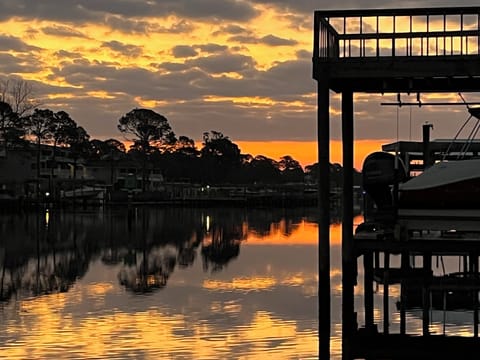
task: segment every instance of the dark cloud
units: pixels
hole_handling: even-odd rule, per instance
[[[8,54],[0,53],[0,73],[5,74],[16,73],[21,72],[23,71],[23,67],[19,65],[18,60],[18,58],[12,55]]]
[[[189,22],[185,20],[181,20],[170,27],[168,28],[160,27],[160,29],[156,29],[156,32],[164,33],[179,34],[191,32],[194,30],[194,26]]]
[[[81,58],[84,56],[79,53],[71,52],[63,50],[62,50],[55,52],[55,56],[56,56],[59,58],[69,58],[73,59],[77,58]]]
[[[111,41],[107,42],[103,42],[102,47],[107,48],[115,52],[123,55],[129,57],[137,57],[141,55],[143,51],[142,47],[134,45],[129,44],[125,44],[118,41]]]
[[[113,30],[128,34],[147,34],[154,33],[177,34],[190,32],[194,30],[194,26],[187,20],[183,19],[167,27],[159,24],[150,22],[143,20],[139,20],[128,18],[124,18],[120,16],[107,16],[104,23],[113,29]]]
[[[197,139],[203,131],[214,129],[233,135],[238,139],[250,139],[263,140],[271,138],[284,139],[306,139],[311,140],[315,131],[315,104],[309,104],[312,110],[291,106],[293,101],[305,101],[303,95],[313,92],[315,87],[310,75],[311,59],[279,63],[268,71],[256,71],[251,58],[232,54],[226,54],[222,56],[212,56],[181,64],[166,63],[157,65],[160,71],[154,72],[141,69],[121,69],[112,64],[95,63],[84,60],[65,64],[60,68],[51,70],[57,75],[73,86],[67,92],[75,95],[68,108],[80,119],[90,119],[83,125],[87,128],[91,125],[95,132],[108,133],[105,129],[106,124],[112,124],[122,115],[103,115],[107,110],[112,112],[115,106],[125,112],[138,105],[135,98],[150,99],[169,102],[158,111],[169,115],[169,119],[178,127],[175,131]],[[247,106],[248,104],[235,104],[230,101],[216,102],[205,102],[204,98],[213,96],[230,97],[254,96],[271,98],[281,102],[276,105]],[[111,95],[112,99],[97,101],[86,96],[88,92],[98,90],[97,77],[102,77],[102,89]],[[211,77],[210,70],[227,72],[232,71],[241,73],[244,78]],[[97,123],[91,120],[96,114],[102,113],[102,123]],[[165,74],[162,69],[170,69],[171,73]],[[91,105],[86,107],[81,105],[85,101]],[[242,128],[238,127],[238,123],[242,123]],[[252,135],[252,128],[256,129]]]
[[[224,0],[220,1],[216,0],[204,0],[200,1],[184,0],[158,0],[159,3],[163,4],[171,10],[182,16],[186,16],[192,18],[217,19],[227,21],[241,21],[245,22],[251,20],[259,14],[248,1]]]
[[[229,38],[229,42],[235,42],[243,44],[263,44],[269,46],[293,46],[299,43],[295,40],[289,39],[284,39],[271,34],[260,38],[252,34],[248,34],[246,35],[239,35],[233,36]]]
[[[98,22],[103,18],[102,14],[89,10],[85,3],[95,3],[87,0],[74,0],[70,1],[48,0],[37,1],[35,0],[2,0],[0,7],[0,19],[6,19],[16,17],[24,19],[36,19],[56,21],[62,22],[77,23],[88,21]]]
[[[159,100],[189,100],[195,98],[201,97],[204,91],[195,84],[207,77],[205,72],[184,66],[181,68],[185,71],[179,72],[165,73],[162,71],[151,71],[140,68],[121,68],[115,64],[108,63],[90,62],[84,60],[71,63],[66,63],[60,68],[51,68],[52,74],[58,78],[65,79],[66,82],[74,87],[78,88],[78,94],[101,90],[105,91],[113,96],[116,94],[126,94],[132,98],[138,97],[146,99],[154,96]],[[100,77],[102,80],[101,85],[97,82]],[[161,68],[161,64],[156,67]]]
[[[213,33],[215,36],[220,34],[224,34],[224,33],[233,35],[246,34],[250,33],[247,29],[241,26],[232,24],[228,24],[230,25],[222,26],[220,30]]]
[[[172,49],[172,53],[175,58],[184,58],[193,57],[197,55],[198,54],[194,47],[186,45],[177,45]]]
[[[0,34],[0,51],[6,51],[25,52],[36,51],[41,49],[38,47],[29,45],[19,38],[13,36],[5,35]]]
[[[63,37],[73,37],[86,38],[86,35],[79,31],[70,27],[57,25],[53,25],[55,26],[51,26],[42,28],[42,32],[47,35]]]
[[[113,2],[109,0],[71,0],[67,1],[51,0],[3,0],[0,6],[0,19],[7,19],[15,16],[25,19],[41,19],[73,23],[92,22],[102,22],[107,17],[112,15],[127,18],[151,18],[170,15],[174,14],[181,18],[201,19],[210,20],[215,19],[229,21],[249,21],[258,14],[250,2],[242,2],[235,0],[204,0],[200,1],[184,0],[117,0]]]
[[[310,13],[317,8],[325,8],[328,4],[328,7],[339,5],[333,2],[324,0],[297,0],[293,1],[289,0],[249,0],[253,3],[256,4],[273,5],[286,10],[296,12],[306,13]],[[343,2],[341,4],[343,7]]]
[[[210,43],[210,44],[199,45],[195,45],[195,48],[197,48],[204,52],[211,53],[217,53],[226,51],[228,48],[228,46],[224,45],[214,44]]]
[[[279,37],[270,34],[270,35],[265,36],[260,39],[260,43],[262,43],[271,46],[293,46],[299,43],[295,40],[289,39],[283,39]]]
[[[379,0],[348,0],[338,3],[325,0],[249,0],[245,1],[229,0],[120,0],[113,1],[109,0],[71,0],[67,1],[53,0],[3,0],[0,4],[0,19],[8,19],[12,17],[19,17],[25,19],[41,19],[73,23],[92,22],[98,23],[103,21],[114,22],[121,18],[126,21],[127,19],[150,18],[162,16],[176,15],[180,18],[211,20],[246,22],[255,18],[259,14],[254,6],[259,4],[278,7],[281,11],[300,15],[312,14],[314,10],[343,9],[359,9],[395,7],[411,7],[452,6],[451,0],[430,0],[418,1],[408,0],[401,2],[387,2]],[[455,6],[472,6],[471,0],[457,0]],[[140,32],[145,23],[140,22],[129,28]],[[111,15],[118,18],[111,19]]]
[[[146,21],[130,19],[117,16],[107,16],[105,20],[105,24],[113,30],[129,34],[146,34],[150,32],[151,27],[150,23]]]
[[[215,74],[219,74],[229,72],[240,72],[244,71],[248,69],[252,69],[255,65],[255,60],[251,57],[243,55],[237,54],[230,54],[226,53],[228,54],[214,55],[200,58],[187,61],[186,64],[193,67],[197,67],[209,73]]]
[[[298,109],[283,105],[271,105],[258,106],[254,104],[235,104],[230,101],[217,102],[191,101],[173,106],[166,106],[160,109],[167,117],[175,130],[179,134],[184,134],[190,137],[198,139],[204,131],[217,130],[231,137],[234,141],[239,140],[265,141],[273,139],[280,140],[315,140],[316,128],[315,118],[316,110]]]
[[[251,34],[252,35],[239,35],[233,36],[228,39],[228,42],[236,42],[242,44],[257,44],[259,41],[257,37],[255,35]]]
[[[43,64],[39,60],[34,57],[30,56],[25,56],[19,55],[15,56],[10,54],[0,53],[0,74],[9,76],[11,74],[34,73],[39,71],[43,69]]]
[[[253,4],[273,5],[279,9],[295,13],[307,14],[311,14],[316,10],[331,10],[336,9],[340,10],[345,9],[369,9],[378,8],[382,9],[387,8],[409,8],[432,7],[470,6],[473,6],[472,1],[468,0],[457,0],[453,5],[451,0],[423,0],[419,1],[409,0],[400,1],[364,0],[345,0],[341,2],[335,2],[328,0],[249,0]]]
[[[312,53],[310,51],[304,50],[298,50],[296,53],[298,59],[309,59],[309,61],[312,57]]]
[[[156,64],[153,63],[149,65],[160,70],[164,70],[168,72],[180,72],[188,69],[188,68],[184,63],[180,63],[164,62],[166,63]]]
[[[204,131],[217,130],[239,140],[295,139],[302,140],[314,140],[316,132],[316,83],[312,78],[311,49],[296,49],[296,59],[276,62],[272,67],[259,69],[254,57],[248,56],[248,44],[297,47],[301,40],[280,37],[273,27],[266,37],[252,31],[257,25],[247,23],[258,15],[255,7],[261,4],[277,7],[276,20],[292,29],[306,33],[312,26],[314,10],[365,8],[451,6],[451,2],[444,0],[438,2],[409,0],[399,3],[376,0],[348,0],[338,4],[321,0],[129,0],[41,0],[1,0],[0,5],[0,19],[53,20],[58,25],[41,28],[32,27],[25,32],[25,40],[6,34],[0,36],[0,74],[31,73],[41,70],[51,72],[46,81],[53,83],[61,81],[63,86],[59,87],[34,82],[34,87],[45,106],[67,111],[95,136],[117,136],[115,125],[119,117],[140,104],[138,99],[153,100],[166,104],[156,110],[168,117],[177,133],[199,139]],[[51,59],[61,62],[54,65],[43,63],[39,55],[43,50],[28,43],[34,44],[41,31],[50,35],[63,37],[82,36],[82,25],[90,23],[108,25],[112,31],[104,41],[102,47],[118,54],[135,57],[142,55],[142,48],[131,41],[107,41],[113,33],[148,35],[153,41],[165,34],[185,34],[194,44],[187,40],[178,42],[170,51],[178,60],[163,61],[161,57],[148,59],[148,68],[135,67],[125,68],[120,63],[96,61],[74,50],[56,52]],[[381,97],[356,97],[356,138],[376,138],[395,137],[395,109],[380,107]],[[448,123],[437,124],[443,116],[437,111],[422,109],[422,115],[417,115],[413,123],[428,120],[435,124],[435,136],[452,137],[447,131]],[[213,24],[210,42],[203,44],[195,39],[196,21]],[[339,116],[332,112],[332,138],[339,138],[341,133]],[[228,45],[214,43],[216,35],[230,36]],[[178,22],[165,24],[156,19],[161,16],[169,16]],[[337,95],[332,95],[332,108],[337,110],[341,106]],[[249,98],[260,98],[246,104],[232,99]],[[463,112],[449,113],[453,121],[464,116]],[[97,98],[89,94],[107,92],[108,98]],[[163,56],[170,50],[159,48],[157,53]],[[48,94],[55,94],[54,100],[49,99]],[[232,100],[212,101],[219,98]],[[456,2],[457,6],[469,4]]]

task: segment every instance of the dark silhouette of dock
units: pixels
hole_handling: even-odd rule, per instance
[[[404,333],[392,336],[388,331],[388,310],[384,314],[384,334],[379,334],[373,321],[372,285],[375,254],[382,253],[385,260],[381,282],[384,286],[384,305],[388,308],[389,258],[393,252],[403,253],[406,259],[413,252],[422,256],[425,270],[430,271],[433,250],[443,246],[445,251],[463,249],[468,261],[468,274],[478,278],[478,248],[480,233],[473,240],[463,244],[459,239],[443,238],[434,240],[416,239],[409,235],[408,218],[401,224],[395,223],[383,233],[374,232],[353,238],[353,195],[352,191],[354,127],[354,93],[397,93],[480,92],[480,7],[453,7],[444,8],[345,10],[315,11],[314,23],[313,76],[318,86],[318,144],[319,170],[321,174],[328,174],[330,135],[329,94],[331,90],[342,94],[342,127],[344,176],[343,181],[342,280],[342,355],[344,359],[361,358],[426,358],[443,358],[454,355],[447,347],[470,349],[480,346],[478,339],[478,312],[475,307],[476,320],[472,338],[436,338],[428,333],[428,310],[431,305],[424,299],[425,331],[422,337],[411,337]],[[329,358],[330,316],[330,264],[329,205],[329,177],[321,176],[319,185],[319,256],[320,358]],[[365,291],[366,327],[358,329],[354,306],[354,289],[356,282],[358,256],[363,256],[367,280]],[[432,277],[422,276],[424,288],[428,290]],[[428,230],[429,224],[424,222],[422,230]],[[468,290],[475,291],[478,298],[478,289],[474,287]],[[407,226],[407,231],[399,225]]]

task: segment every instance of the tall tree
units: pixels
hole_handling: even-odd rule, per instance
[[[50,122],[49,127],[53,144],[52,160],[51,169],[51,176],[52,180],[55,176],[56,160],[57,145],[65,145],[68,143],[69,135],[72,131],[72,129],[76,128],[77,126],[76,122],[72,119],[69,114],[64,111],[59,111],[53,115],[54,119]]]
[[[74,161],[73,168],[73,180],[76,181],[78,159],[87,157],[90,150],[90,146],[89,139],[90,137],[84,128],[80,126],[76,126],[68,129],[67,139],[67,143],[70,148],[70,154]]]
[[[304,182],[304,173],[302,168],[299,162],[288,155],[284,155],[286,156],[281,157],[279,163],[279,167],[282,173],[282,176],[285,182]]]
[[[40,169],[40,162],[41,148],[41,144],[52,139],[52,135],[51,126],[55,119],[53,111],[49,109],[35,109],[32,114],[25,118],[25,126],[29,135],[33,137],[35,142],[37,146],[36,167],[37,187],[37,195],[39,195],[40,178],[41,174]]]
[[[90,142],[90,158],[98,160],[103,159],[109,159],[113,156],[120,157],[126,153],[125,145],[121,142],[115,139],[100,140],[98,139],[92,139]]]
[[[103,141],[98,139],[94,139],[90,141],[90,158],[93,159],[100,160],[109,161],[110,165],[110,183],[112,186],[115,182],[115,163],[119,160],[125,156],[126,152],[125,145],[121,142],[115,139],[108,139]]]
[[[181,135],[183,136],[179,136],[177,143],[175,145],[175,152],[178,153],[183,154],[190,157],[195,157],[199,155],[199,152],[196,147],[195,144],[194,140],[186,136]]]
[[[169,124],[167,119],[162,115],[155,112],[149,109],[133,109],[119,119],[118,129],[125,135],[133,135],[133,138],[129,139],[133,142],[132,148],[138,150],[142,158],[142,189],[144,192],[146,188],[147,176],[146,166],[148,157],[154,148],[164,149],[175,144],[176,140],[175,135]]]
[[[162,153],[156,153],[152,154],[152,162],[162,169],[162,175],[170,180],[184,181],[188,179],[191,181],[197,181],[200,177],[200,160],[199,156],[200,152],[196,148],[194,140],[189,138],[186,136],[179,136],[178,141],[175,143],[173,151],[169,151]]]
[[[3,151],[6,155],[7,148],[13,144],[25,144],[24,136],[26,131],[23,126],[24,117],[30,114],[34,108],[38,106],[39,102],[33,98],[33,89],[31,84],[19,78],[5,78],[0,80],[0,143],[3,143]]]
[[[213,182],[223,182],[231,180],[230,175],[241,165],[241,157],[240,150],[237,145],[232,142],[229,137],[224,135],[220,132],[214,131],[203,133],[203,147],[201,150],[202,161],[204,165],[207,176],[209,176],[208,181]]]
[[[40,105],[39,101],[33,97],[33,86],[28,82],[22,79],[16,78],[9,78],[0,80],[0,101],[8,103],[16,114],[20,117],[30,114],[34,109]]]
[[[249,168],[251,172],[251,182],[258,182],[266,184],[279,183],[281,177],[281,173],[278,162],[272,159],[262,155],[258,155],[249,162]]]
[[[17,113],[13,111],[12,107],[7,102],[0,101],[0,143],[3,151],[6,154],[7,149],[10,145],[18,141],[26,133],[22,125],[22,120]]]

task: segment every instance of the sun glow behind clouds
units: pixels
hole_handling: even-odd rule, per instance
[[[233,141],[240,147],[242,154],[251,154],[252,156],[263,155],[278,161],[282,156],[289,155],[299,162],[304,167],[316,163],[318,158],[317,141]],[[355,142],[354,149],[354,165],[357,170],[361,170],[363,162],[367,155],[374,151],[381,151],[381,145],[391,142],[391,139],[383,140],[360,140]],[[330,149],[331,154],[330,159],[330,163],[342,163],[342,142],[338,140],[331,140]]]

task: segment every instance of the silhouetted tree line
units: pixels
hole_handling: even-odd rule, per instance
[[[89,160],[103,160],[113,162],[123,160],[131,160],[141,164],[143,185],[151,168],[161,169],[164,178],[168,181],[182,181],[213,184],[278,184],[294,182],[303,182],[308,174],[310,181],[315,183],[318,178],[317,164],[307,166],[304,172],[298,161],[287,155],[281,157],[279,161],[260,155],[242,154],[238,146],[227,136],[217,131],[204,132],[202,146],[199,150],[193,139],[182,135],[177,137],[165,117],[149,109],[133,109],[119,119],[117,127],[120,132],[132,145],[127,149],[122,141],[113,138],[105,140],[94,139],[64,111],[55,112],[49,109],[40,109],[38,102],[32,101],[32,88],[25,81],[2,81],[0,85],[0,140],[3,140],[4,153],[13,148],[32,146],[33,142],[37,147],[37,177],[40,177],[40,151],[42,143],[57,147],[68,147],[75,163],[80,159]],[[331,170],[331,179],[336,185],[340,185],[341,165],[333,164]],[[51,161],[55,164],[55,154]]]

